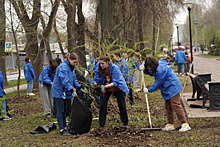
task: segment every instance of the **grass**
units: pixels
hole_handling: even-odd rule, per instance
[[[197,56],[210,58],[215,58],[220,57],[220,56],[216,56],[205,54],[199,54],[194,56]]]
[[[14,81],[8,81],[8,83],[9,85],[4,87],[4,89],[12,87],[17,86],[17,80],[12,80]],[[25,84],[27,83],[25,79],[20,79],[20,85]]]
[[[46,134],[39,134],[31,135],[29,132],[34,130],[39,126],[57,121],[56,119],[46,117],[43,113],[42,103],[39,95],[36,91],[36,95],[32,97],[35,101],[28,103],[15,103],[9,104],[10,108],[15,110],[13,119],[9,121],[0,121],[0,146],[105,146],[164,146],[178,146],[182,147],[189,146],[220,146],[219,118],[207,118],[187,119],[192,129],[190,132],[181,133],[177,130],[170,132],[157,131],[139,132],[140,128],[144,127],[149,128],[149,124],[145,99],[144,93],[140,92],[138,93],[140,98],[135,100],[135,109],[131,108],[127,97],[126,99],[127,111],[129,119],[129,125],[131,129],[123,134],[118,135],[111,132],[116,127],[122,126],[119,115],[115,112],[110,103],[108,106],[112,110],[108,112],[105,128],[112,130],[106,132],[107,136],[95,136],[89,133],[81,135],[66,137],[60,136],[58,130],[52,131]],[[149,102],[153,127],[164,127],[167,122],[165,111],[164,101],[159,90],[148,94],[148,98]],[[146,85],[152,85],[154,78],[149,76],[145,76],[146,81]],[[91,131],[99,127],[98,119],[92,122]],[[93,117],[98,117],[98,114],[94,105],[92,102]],[[184,92],[190,92],[192,88],[189,80],[187,86]],[[111,97],[110,99],[117,108],[117,102],[115,98]],[[178,128],[180,124],[175,116],[175,127]],[[13,97],[17,93],[7,94],[7,97]],[[179,77],[183,85],[185,77]],[[26,90],[21,91],[21,95],[26,95]]]

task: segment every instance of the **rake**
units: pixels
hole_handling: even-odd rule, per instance
[[[146,101],[148,114],[149,120],[150,128],[141,128],[142,131],[158,131],[162,129],[160,128],[153,128],[152,125],[150,113],[149,107],[148,98],[147,94],[145,94]],[[143,71],[141,71],[142,75],[142,77],[143,87],[146,88],[144,77]]]

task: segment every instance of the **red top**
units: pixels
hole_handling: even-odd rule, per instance
[[[109,85],[108,84],[112,83],[112,81],[111,76],[109,72],[105,71],[105,85]],[[121,91],[122,90],[117,87],[113,88],[115,87],[111,88],[106,88],[106,91],[113,92]]]

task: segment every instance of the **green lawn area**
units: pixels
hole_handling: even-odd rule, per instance
[[[183,147],[190,146],[220,146],[219,118],[207,118],[187,119],[192,129],[192,130],[181,134],[178,130],[180,124],[175,116],[175,126],[177,129],[171,132],[155,131],[141,131],[140,129],[144,127],[149,129],[149,124],[145,99],[143,92],[138,93],[139,97],[136,97],[135,102],[135,109],[132,109],[126,96],[127,111],[129,119],[129,128],[125,129],[121,129],[122,123],[118,114],[117,99],[112,97],[110,99],[117,110],[117,112],[110,102],[108,105],[108,113],[105,127],[103,132],[97,134],[97,129],[99,126],[98,120],[93,120],[90,132],[85,134],[67,137],[59,135],[58,129],[45,134],[37,134],[33,135],[29,133],[39,126],[47,124],[51,122],[56,122],[56,118],[48,118],[43,113],[42,103],[38,92],[35,92],[35,96],[29,98],[25,96],[26,91],[21,91],[21,99],[27,101],[17,103],[10,100],[9,107],[14,110],[13,119],[9,121],[0,121],[0,126],[1,130],[0,137],[0,146],[60,146],[126,146],[159,146],[163,147],[178,146]],[[167,122],[165,111],[164,101],[159,90],[148,94],[149,102],[153,127],[163,128]],[[95,106],[93,101],[92,105],[93,117],[97,119],[99,110]],[[154,79],[149,76],[145,76],[146,81],[146,85],[152,85]],[[184,92],[191,92],[192,88],[190,82],[188,82],[187,87]],[[7,95],[7,99],[14,99],[15,93]],[[182,85],[185,81],[183,77],[179,77]]]
[[[17,80],[13,80],[15,81],[8,81],[9,85],[10,86],[5,86],[4,89],[12,87],[17,86]],[[25,79],[20,79],[20,85],[25,84],[27,83]]]

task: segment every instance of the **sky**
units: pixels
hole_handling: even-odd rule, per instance
[[[174,29],[172,30],[174,30],[173,33],[173,42],[175,42],[176,41],[177,43],[177,30],[175,24],[184,24],[186,21],[186,19],[188,15],[188,11],[186,7],[181,8],[179,10],[181,11],[177,14],[176,15],[173,22]],[[206,9],[209,9],[212,5],[212,1],[210,0],[205,0],[201,2],[201,0],[192,0],[187,2],[198,3],[200,4],[200,3],[206,6]],[[184,1],[186,2],[188,1]]]

